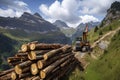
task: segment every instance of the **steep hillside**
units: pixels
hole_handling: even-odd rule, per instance
[[[119,45],[120,41],[120,37],[119,34],[120,36],[120,31],[111,39],[111,43],[110,43],[108,48],[105,52],[104,50],[104,55],[102,55],[102,57],[98,60],[95,61],[90,64],[86,71],[87,73],[85,75],[85,80],[92,80],[90,79],[95,80],[119,80],[120,78],[119,79],[120,74],[119,69],[120,71],[120,61],[119,63],[120,59],[120,53],[119,55],[120,51],[120,43]]]
[[[93,52],[92,50],[91,54],[86,54],[86,56],[84,57],[87,62],[89,62],[89,64],[85,70],[83,71],[80,70],[78,66],[70,75],[66,80],[97,80],[120,80],[119,75],[120,77],[120,71],[119,73],[120,67],[120,43],[119,45],[120,41],[120,18],[113,19],[108,25],[108,23],[107,21],[110,21],[110,18],[108,18],[108,20],[107,18],[105,22],[105,19],[103,20],[104,24],[104,26],[102,22],[101,25],[103,25],[97,28],[98,29],[93,29],[89,32],[88,37],[89,41],[90,39],[91,45],[95,42],[102,38],[103,36],[104,38],[99,42],[98,42],[96,47],[94,47]],[[119,13],[120,11],[117,9],[120,8],[119,2],[115,2],[111,5],[110,9],[109,9],[110,11],[113,7],[112,6],[115,5],[113,6],[117,5],[116,9],[115,6],[114,8],[115,12]],[[112,12],[108,12],[105,18],[109,15],[114,12],[114,11]],[[117,14],[113,16],[110,17],[112,18],[117,17],[115,16],[119,16]],[[106,36],[104,35],[109,34]]]

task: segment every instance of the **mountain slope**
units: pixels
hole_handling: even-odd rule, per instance
[[[59,28],[69,28],[69,26],[64,22],[60,20],[57,20],[52,24],[58,27]]]
[[[5,17],[0,17],[0,26],[5,27],[3,28],[8,28],[17,29],[15,28],[20,29],[31,31],[45,32],[50,31],[59,31],[59,28],[58,28],[49,22],[45,20],[37,13],[36,13],[33,15],[26,12],[24,12],[22,16],[18,18],[13,17],[15,18]]]
[[[76,31],[72,36],[72,39],[76,39],[74,38],[81,36],[84,30],[85,30],[86,24],[86,23],[82,23],[78,25]],[[88,29],[89,31],[100,24],[100,22],[89,22],[87,23],[88,25]]]
[[[71,79],[69,80],[120,80],[119,75],[120,77],[120,71],[119,73],[120,67],[120,43],[119,45],[120,41],[120,18],[117,19],[113,19],[108,25],[108,22],[104,22],[104,25],[100,26],[96,32],[95,32],[93,28],[88,34],[88,39],[90,40],[91,44],[92,44],[97,41],[103,37],[104,37],[101,41],[97,43],[97,46],[95,47],[94,48],[91,54],[92,54],[96,57],[98,58],[96,59],[95,59],[89,54],[85,54],[87,55],[83,58],[86,58],[86,61],[90,62],[90,63],[87,68],[87,69],[83,70],[85,71],[79,71],[81,70],[77,67],[70,75],[68,79],[65,80]],[[104,43],[102,42],[107,42],[107,47],[106,48],[102,48],[100,44],[100,43]],[[109,13],[108,11],[107,15],[111,14],[113,12]],[[120,12],[120,11],[116,11],[118,10],[116,9],[115,8],[116,12]],[[112,18],[118,15],[115,15],[110,18]],[[115,4],[116,6],[116,2],[111,5],[114,5]],[[106,20],[109,21],[109,18]],[[106,43],[104,44],[101,45],[106,45]],[[119,9],[120,7],[120,6],[118,7]],[[105,35],[106,35],[105,38],[104,35]],[[115,35],[113,34],[116,33]],[[119,5],[118,3],[117,5]],[[103,24],[102,22],[101,24]],[[108,34],[110,35],[107,35]]]

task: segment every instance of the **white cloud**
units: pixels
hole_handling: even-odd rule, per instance
[[[85,16],[80,16],[81,20],[82,23],[86,23],[91,21],[96,22],[100,21],[99,20],[93,16],[91,15],[83,15]]]
[[[107,11],[107,10],[114,1],[120,1],[120,0],[84,0],[80,2],[81,5],[79,6],[83,9],[80,9],[80,13],[85,14],[91,14],[94,15],[92,14],[105,15]]]
[[[14,11],[11,9],[5,9],[7,10],[0,9],[0,16],[8,17],[9,16],[14,17],[14,15],[16,15]]]
[[[101,21],[99,20],[103,19],[107,12],[107,10],[110,6],[115,0],[62,0],[61,2],[57,0],[54,2],[49,6],[45,5],[46,4],[41,4],[39,7],[40,11],[46,16],[47,20],[52,21],[58,20],[58,19],[66,22],[68,25],[73,26],[74,26],[82,22],[86,23],[84,22],[95,21],[93,22],[97,21]],[[120,0],[116,0],[116,1],[120,1]]]
[[[31,13],[31,11],[28,7],[28,6],[25,2],[18,0],[11,0],[13,1],[5,0],[1,0],[0,3],[1,5],[5,7],[5,9],[0,8],[0,16],[9,17],[19,17],[24,13],[22,12],[27,12]]]
[[[57,19],[65,21],[71,23],[76,23],[81,19],[77,16],[78,4],[78,0],[64,0],[61,2],[60,2],[57,0],[56,1],[49,6],[48,6],[44,4],[40,5],[40,7],[39,8],[42,13],[48,17],[53,19],[56,20]]]

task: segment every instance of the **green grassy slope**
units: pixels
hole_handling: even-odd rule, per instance
[[[105,50],[101,50],[100,48],[96,47],[95,46],[94,50],[96,54],[94,54],[95,56],[100,54],[99,58],[97,59],[99,60],[95,60],[88,55],[85,57],[87,61],[91,62],[90,63],[85,71],[81,71],[77,68],[71,73],[70,74],[68,78],[65,79],[68,80],[120,80],[119,75],[120,77],[120,31],[118,32],[117,33],[113,38],[110,34],[105,40],[106,40],[110,42],[109,47]],[[90,40],[91,44],[95,42],[94,41],[98,39],[106,33],[112,30],[110,28],[111,26],[113,31],[114,30],[118,28],[119,26],[120,28],[120,20],[117,20],[115,21],[108,26],[100,28],[99,29],[97,32],[94,32],[94,29],[89,32],[88,35],[88,39]],[[102,31],[103,35],[99,35],[100,31]]]
[[[86,71],[87,73],[85,75],[85,80],[120,80],[119,75],[120,77],[120,43],[119,45],[120,41],[120,30],[111,40],[111,44],[110,42],[108,49],[104,52],[104,56],[103,54],[102,57],[98,60],[97,60],[90,64]]]

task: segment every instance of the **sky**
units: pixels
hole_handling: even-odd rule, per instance
[[[60,20],[65,22],[71,27],[76,27],[81,23],[86,23],[91,21],[95,22],[99,21],[100,22],[105,16],[111,4],[115,1],[120,1],[120,0],[0,0],[0,16],[7,17],[20,17],[24,12],[28,12],[32,14],[35,14],[33,13],[37,12],[46,20],[52,23],[56,21],[56,20]]]

